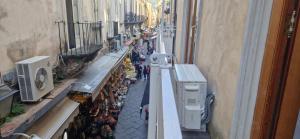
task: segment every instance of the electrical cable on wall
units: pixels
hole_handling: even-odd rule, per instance
[[[206,98],[205,105],[204,115],[202,115],[202,120],[200,121],[204,123],[207,124],[211,121],[212,115],[211,105],[214,101],[215,97],[214,94],[210,93],[211,94],[208,94]]]
[[[41,138],[35,134],[30,135],[30,136],[24,133],[13,133],[13,136],[21,136],[26,138],[27,139],[43,139]]]

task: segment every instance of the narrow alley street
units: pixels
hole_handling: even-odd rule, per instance
[[[141,79],[136,81],[136,83],[131,85],[129,88],[125,101],[125,103],[123,107],[119,116],[118,122],[116,127],[115,134],[116,139],[146,139],[147,137],[147,126],[148,126],[145,121],[145,115],[144,108],[141,114],[140,112],[140,108],[141,104],[145,91],[146,85],[149,80]],[[147,54],[146,43],[145,42],[143,48],[141,48],[143,54]],[[143,65],[148,65],[150,64],[149,60],[149,56],[146,56],[146,59]]]
[[[147,81],[142,79],[138,81],[134,84],[130,86],[127,96],[125,100],[125,104],[119,116],[118,122],[116,127],[115,134],[116,139],[146,139],[147,137],[147,124],[145,124],[144,117],[144,113],[141,117],[140,114],[140,110],[139,110],[141,102],[143,97],[144,91]]]

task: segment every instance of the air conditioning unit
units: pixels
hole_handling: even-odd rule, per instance
[[[36,56],[16,63],[17,72],[18,80],[20,91],[21,100],[25,102],[34,102],[39,100],[48,93],[54,88],[53,81],[52,70],[49,56]]]
[[[206,131],[206,125],[201,123],[202,118],[202,114],[204,114],[205,103],[207,92],[207,81],[199,70],[196,65],[192,64],[175,64],[176,92],[175,91],[176,103],[180,124],[182,128],[189,130],[189,129],[194,130]]]

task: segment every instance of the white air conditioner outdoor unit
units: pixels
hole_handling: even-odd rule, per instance
[[[201,123],[202,118],[202,114],[204,114],[205,103],[207,92],[207,81],[199,70],[196,65],[192,64],[175,64],[176,92],[175,96],[176,98],[176,104],[177,106],[179,119],[181,126],[185,129],[190,130],[188,129],[204,131],[206,130],[206,124]]]
[[[17,62],[16,64],[18,79],[19,86],[21,98],[22,101],[28,102],[32,102],[37,101],[42,97],[48,93],[54,88],[53,81],[52,69],[51,67],[50,60],[49,56],[37,56],[21,61]]]

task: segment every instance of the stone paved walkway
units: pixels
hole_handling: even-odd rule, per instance
[[[119,119],[116,127],[115,134],[116,139],[146,139],[147,137],[147,126],[144,121],[144,113],[141,118],[139,108],[143,97],[144,91],[146,84],[146,80],[140,80],[133,84],[131,85],[125,101],[125,104],[119,116]]]
[[[140,105],[143,98],[144,92],[147,82],[147,80],[141,79],[142,80],[138,80],[135,84],[130,85],[127,96],[125,100],[125,103],[121,112],[119,116],[118,122],[116,127],[115,134],[116,139],[147,139],[147,130],[148,125],[146,124],[144,119],[145,115],[144,111],[140,117]],[[144,64],[149,64],[149,56],[146,56],[146,60]],[[144,49],[144,54],[146,54],[146,49]],[[144,48],[146,48],[145,44],[144,43]]]

